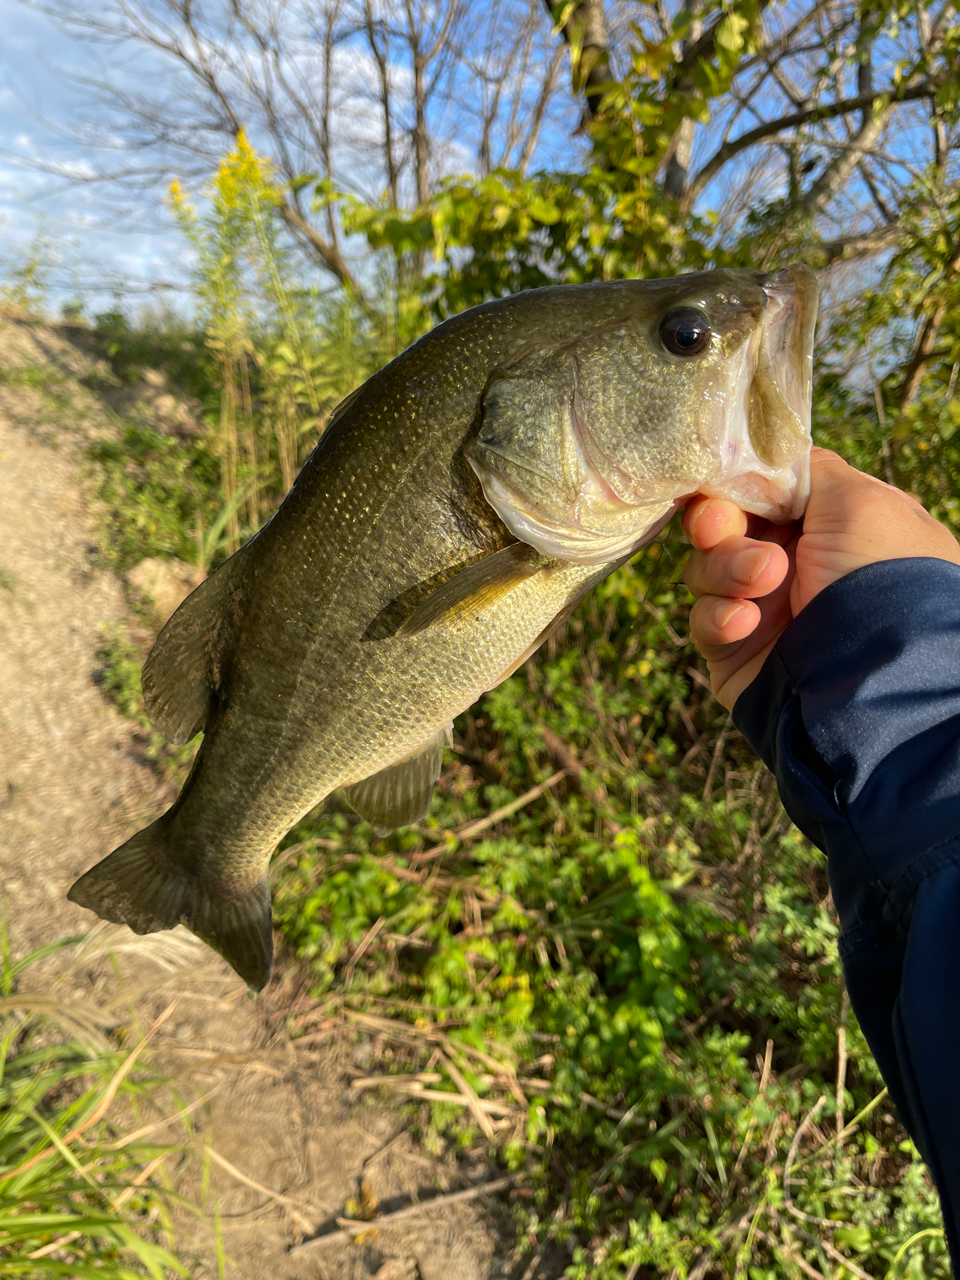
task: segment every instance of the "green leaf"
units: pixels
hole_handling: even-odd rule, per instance
[[[749,26],[749,20],[740,14],[734,12],[727,15],[718,28],[715,39],[717,45],[731,53],[738,53],[744,46],[743,33]]]
[[[530,200],[528,208],[533,218],[546,225],[552,225],[560,219],[560,212],[556,205],[538,196],[533,196]]]

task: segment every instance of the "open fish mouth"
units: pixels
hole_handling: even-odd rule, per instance
[[[819,290],[811,270],[798,265],[759,277],[758,282],[766,299],[762,320],[753,342],[744,351],[741,367],[731,366],[727,392],[729,403],[743,407],[728,416],[722,438],[720,474],[700,486],[699,493],[733,500],[745,510],[779,523],[801,518],[809,498],[813,343]]]
[[[817,308],[817,288],[810,272],[797,267],[792,267],[761,278],[760,284],[768,299],[763,329],[762,346],[772,379],[773,389],[781,397],[786,411],[792,415],[803,432],[809,433],[811,425],[812,373],[812,350]]]
[[[803,514],[809,495],[809,450],[811,439],[813,340],[817,312],[818,292],[815,280],[808,270],[795,266],[761,278],[760,284],[768,298],[754,383],[754,403],[751,415],[750,436],[758,455],[769,465],[788,468],[796,481],[789,510],[784,512],[787,519],[797,519]],[[762,423],[757,416],[757,409],[762,413]]]

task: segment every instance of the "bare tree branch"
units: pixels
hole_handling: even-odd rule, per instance
[[[374,311],[358,281],[344,259],[338,248],[327,241],[298,211],[288,200],[279,206],[281,216],[301,244],[305,244],[314,254],[354,296],[366,314],[375,315]]]
[[[948,299],[945,295],[924,317],[921,323],[913,356],[905,371],[899,397],[899,404],[901,412],[913,403],[918,393],[926,367],[935,351],[940,330],[947,311]],[[960,250],[948,262],[944,272],[944,281],[953,281],[960,272]]]
[[[834,240],[821,242],[817,247],[825,255],[826,265],[867,256],[892,247],[897,241],[900,231],[898,223],[892,223],[861,233],[857,233]]]
[[[691,183],[684,199],[684,208],[689,209],[711,180],[727,161],[758,142],[811,121],[824,121],[872,107],[876,101],[885,99],[892,103],[912,101],[933,97],[939,86],[934,80],[927,80],[901,89],[891,88],[881,95],[872,93],[823,104],[817,104],[764,123],[732,140],[724,143],[700,169]]]
[[[380,104],[382,109],[384,129],[383,150],[392,206],[399,207],[399,176],[394,149],[390,77],[388,63],[388,46],[378,36],[372,8],[371,0],[364,0],[364,16],[369,46],[377,64],[380,83]]]
[[[518,163],[518,168],[521,174],[525,174],[531,162],[539,137],[548,103],[555,89],[563,54],[563,45],[556,47],[553,59],[544,78],[543,86],[531,119],[527,139]]]
[[[860,128],[844,149],[836,154],[796,206],[800,212],[811,214],[821,211],[858,165],[865,151],[869,150],[879,137],[892,108],[892,103],[873,96],[869,104],[863,107]],[[862,99],[874,94],[873,73],[873,48],[878,17],[874,16],[861,24],[861,46],[858,70],[858,94]]]

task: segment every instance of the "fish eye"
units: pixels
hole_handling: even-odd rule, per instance
[[[700,354],[708,345],[711,333],[707,317],[700,311],[694,308],[679,308],[666,315],[660,326],[660,334],[663,344],[670,353],[680,356],[691,356]]]

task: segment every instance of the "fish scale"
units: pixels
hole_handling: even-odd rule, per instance
[[[222,953],[253,987],[266,983],[272,959],[268,861],[282,835],[336,787],[381,831],[421,817],[429,803],[450,721],[523,660],[587,590],[653,536],[686,493],[728,482],[770,515],[788,518],[799,501],[810,426],[757,354],[765,342],[770,297],[777,297],[777,351],[788,350],[795,366],[783,383],[808,388],[816,289],[809,272],[796,267],[776,276],[723,270],[668,280],[547,288],[490,303],[445,322],[377,374],[339,408],[285,501],[267,525],[186,600],[159,636],[142,673],[146,706],[157,726],[175,742],[205,732],[191,773],[173,807],[81,878],[69,892],[72,899],[141,933],[184,923]],[[703,319],[710,344],[693,359],[665,348],[663,322],[680,307]],[[751,454],[749,405],[762,400],[765,432],[789,463],[778,470]],[[725,475],[731,458],[741,472]]]

